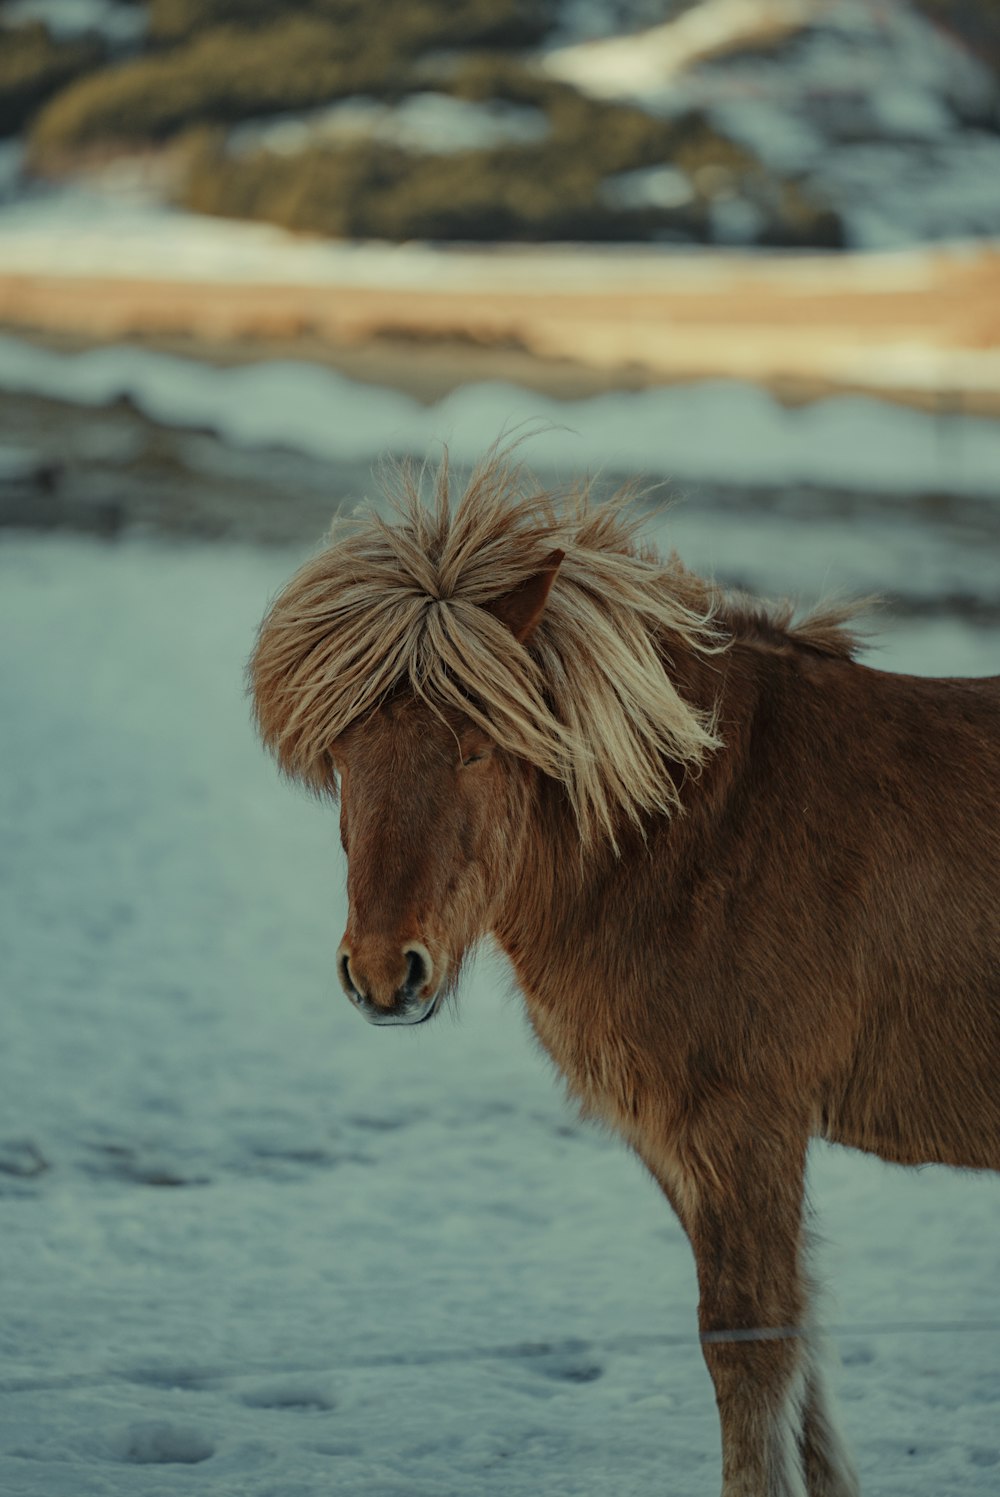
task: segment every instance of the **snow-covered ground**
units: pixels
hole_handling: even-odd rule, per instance
[[[738,254],[699,247],[690,251],[651,246],[503,246],[447,248],[419,242],[339,241],[292,233],[272,225],[210,217],[173,208],[162,201],[145,165],[124,159],[82,181],[56,186],[20,181],[24,152],[15,142],[0,157],[0,187],[6,195],[0,215],[0,274],[130,278],[317,285],[336,284],[447,290],[491,286],[535,290],[661,285],[702,287],[715,282],[721,270],[738,266],[742,273],[797,286],[818,287],[835,277],[838,285],[905,290],[926,285],[934,270],[922,247],[858,256]],[[960,257],[977,252],[977,244],[957,241],[945,251]]]
[[[251,736],[240,673],[262,608],[298,558],[280,552],[7,536],[0,547],[0,708],[3,736],[0,938],[0,1210],[5,1289],[0,1331],[0,1490],[8,1497],[473,1497],[710,1496],[719,1489],[714,1400],[694,1337],[695,1286],[689,1250],[665,1203],[618,1143],[579,1123],[527,1033],[504,971],[494,959],[477,965],[463,987],[458,1024],[445,1017],[418,1031],[371,1030],[338,993],[332,962],[345,917],[335,817],[280,782]],[[995,1494],[1000,1470],[1000,1191],[996,1178],[897,1170],[849,1152],[817,1149],[810,1170],[821,1234],[845,1423],[872,1497]],[[929,673],[1000,669],[1000,635],[942,621],[892,632],[878,663]],[[867,535],[888,581],[908,562]]]
[[[552,34],[561,46],[608,37],[618,33],[641,30],[662,21],[665,7],[664,0],[556,0],[555,10],[557,29]]]
[[[280,155],[292,155],[311,147],[365,139],[415,152],[448,154],[470,149],[491,149],[510,144],[530,144],[544,139],[550,131],[547,118],[542,110],[499,99],[480,102],[467,101],[445,94],[424,91],[390,104],[367,95],[353,96],[316,110],[243,121],[227,134],[227,148],[236,156],[264,148]]]
[[[769,484],[816,483],[886,493],[942,493],[1000,498],[1000,421],[958,414],[930,414],[863,396],[837,396],[789,410],[763,389],[735,381],[713,381],[559,401],[502,381],[466,384],[430,407],[401,392],[358,382],[316,364],[272,359],[229,369],[122,344],[65,356],[0,333],[0,388],[99,407],[126,395],[157,422],[173,426],[210,427],[238,446],[282,446],[327,459],[376,459],[381,453],[422,454],[435,442],[447,442],[457,462],[472,462],[505,430],[533,429],[533,459],[545,468],[570,474],[586,469],[669,476],[675,482],[701,478],[756,487]]]
[[[827,0],[701,0],[671,19],[618,35],[609,29],[602,35],[557,45],[542,53],[545,71],[599,97],[615,98],[659,89],[709,57],[792,34],[823,18]]]
[[[351,325],[352,289],[415,296],[412,307],[364,314],[375,323],[431,337],[464,328],[474,338],[511,340],[550,360],[567,358],[609,370],[637,365],[673,379],[708,370],[756,380],[781,376],[843,387],[936,394],[946,403],[1000,391],[1000,350],[988,338],[991,275],[980,285],[977,277],[995,260],[995,251],[971,240],[850,255],[663,250],[654,246],[586,247],[559,245],[449,249],[426,243],[337,242],[290,233],[275,226],[218,219],[170,208],[159,200],[144,166],[121,161],[87,183],[25,189],[19,178],[22,151],[16,145],[0,153],[0,292],[14,322],[21,320],[26,300],[42,326],[50,326],[66,281],[100,282],[75,288],[75,317],[105,337],[100,291],[107,285],[139,299],[117,326],[155,328],[174,291],[189,296],[189,326],[216,330],[209,287],[219,284],[245,298],[249,287],[293,298],[279,315],[289,327],[309,324],[318,311],[308,298],[312,287],[338,299],[327,306],[336,339],[359,336]],[[681,202],[691,189],[684,175],[665,166],[608,177],[605,191],[618,203]],[[735,307],[739,333],[705,307],[706,294]],[[643,293],[661,299],[648,319],[623,303]],[[566,317],[565,297],[588,297],[588,314]],[[252,330],[257,303],[243,299],[242,330]],[[466,294],[483,298],[494,310],[460,303]],[[807,316],[796,305],[798,298],[819,298]],[[926,319],[913,312],[915,296],[926,296]],[[701,297],[701,313],[691,319],[685,301]],[[776,313],[769,318],[756,293]],[[976,323],[980,304],[987,322]]]
[[[663,20],[664,6],[653,0],[561,0],[558,25],[531,59],[546,72],[597,96],[633,101],[661,116],[702,110],[723,134],[749,148],[778,182],[797,182],[841,216],[852,249],[883,249],[921,242],[1000,237],[1000,194],[990,188],[1000,177],[1000,88],[989,68],[966,46],[903,0],[700,0]],[[361,134],[429,153],[542,139],[548,129],[542,113],[495,101],[478,105],[430,93],[389,104],[350,98],[302,115],[243,121],[231,133],[234,152],[262,145],[282,153]],[[139,44],[146,26],[145,7],[113,0],[10,0],[0,11],[0,27],[37,18],[63,38],[94,30],[120,50]],[[708,180],[717,169],[709,165],[703,186],[713,199],[713,239],[720,244],[753,244],[763,228],[758,184],[744,197],[738,186]],[[642,202],[673,206],[686,201],[682,183],[659,176],[621,197],[612,181],[605,201],[628,208]]]
[[[539,59],[548,72],[600,97],[629,99],[659,114],[674,115],[691,108],[704,109],[724,133],[745,144],[779,175],[799,178],[842,215],[853,248],[885,248],[921,240],[1000,234],[1000,196],[985,185],[1000,179],[1000,145],[994,123],[999,105],[996,79],[974,55],[900,0],[704,0],[674,19],[639,32],[549,47]]]
[[[113,46],[125,46],[138,42],[147,31],[148,17],[145,5],[134,3],[123,3],[119,0],[7,0],[0,13],[0,28],[18,26],[31,22],[40,22],[46,25],[54,37],[60,40],[68,40],[88,34],[97,34]]]

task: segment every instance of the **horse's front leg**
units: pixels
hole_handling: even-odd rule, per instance
[[[859,1497],[860,1489],[854,1464],[839,1431],[827,1389],[822,1360],[822,1339],[814,1333],[805,1346],[807,1364],[802,1451],[809,1497]]]
[[[767,1130],[748,1122],[727,1131],[718,1114],[676,1151],[674,1167],[655,1171],[679,1215],[693,1245],[700,1288],[699,1321],[704,1357],[713,1380],[721,1426],[724,1497],[808,1497],[803,1454],[808,1446],[805,1415],[809,1392],[807,1284],[801,1262],[806,1137]]]

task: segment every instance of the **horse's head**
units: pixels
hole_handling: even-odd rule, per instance
[[[339,780],[341,837],[348,860],[349,921],[338,954],[338,975],[346,993],[365,1018],[377,1025],[415,1024],[430,1018],[457,977],[465,951],[490,928],[498,902],[508,895],[525,823],[525,800],[532,770],[524,760],[505,750],[465,713],[431,706],[405,688],[338,736],[329,750]],[[488,611],[524,644],[536,626],[563,554],[554,551],[541,570],[508,595],[490,604]]]
[[[653,813],[669,814],[678,801],[677,770],[698,766],[716,743],[711,709],[690,705],[677,691],[663,660],[718,650],[710,594],[675,562],[663,563],[632,539],[637,523],[625,494],[594,505],[585,492],[562,501],[523,484],[523,476],[494,451],[473,475],[457,507],[449,503],[447,463],[439,471],[434,504],[426,505],[415,476],[404,472],[395,525],[370,510],[342,523],[332,543],[299,570],[268,610],[250,664],[250,683],[260,733],[285,772],[325,796],[340,797],[342,838],[348,857],[349,918],[338,960],[340,981],[360,1012],[376,1024],[414,1024],[432,1015],[455,980],[464,954],[482,934],[509,929],[518,904],[532,813],[544,814],[535,791],[545,782],[546,849],[562,835],[582,852]]]
[[[347,994],[366,1019],[375,1024],[414,1024],[430,1018],[456,977],[464,952],[489,926],[492,906],[502,889],[518,832],[517,805],[525,769],[470,721],[451,714],[446,719],[412,696],[402,694],[341,735],[331,752],[340,780],[341,837],[348,860],[349,921],[338,954],[338,975]]]

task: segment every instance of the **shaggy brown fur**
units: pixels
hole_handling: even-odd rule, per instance
[[[659,1181],[691,1238],[700,1284],[699,1318],[722,1425],[725,1497],[851,1497],[858,1487],[827,1411],[811,1329],[803,1237],[803,1179],[808,1139],[818,1135],[899,1161],[1000,1169],[1000,680],[934,680],[881,673],[856,662],[842,614],[824,612],[794,626],[788,613],[721,597],[680,567],[636,546],[627,507],[520,494],[508,467],[490,460],[450,516],[445,477],[426,512],[411,490],[395,527],[369,515],[295,577],[263,623],[251,670],[260,729],[285,769],[321,789],[340,789],[350,908],[339,973],[351,1000],[374,1022],[416,1022],[433,1014],[471,944],[490,932],[511,958],[536,1033],[585,1107],[617,1128]]]

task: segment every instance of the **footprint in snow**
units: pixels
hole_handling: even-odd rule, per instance
[[[548,1363],[543,1363],[538,1370],[551,1380],[582,1384],[593,1382],[603,1376],[604,1370],[600,1365],[585,1359],[566,1359],[560,1358]]]
[[[31,1178],[43,1173],[49,1168],[49,1164],[36,1144],[31,1139],[9,1139],[0,1141],[0,1174],[23,1178]]]
[[[564,1346],[557,1348],[526,1348],[523,1354],[527,1366],[533,1371],[553,1381],[580,1384],[592,1383],[602,1377],[605,1369],[588,1353],[585,1347]]]
[[[215,1453],[214,1445],[202,1431],[192,1426],[177,1425],[166,1421],[149,1421],[131,1424],[110,1442],[112,1458],[130,1464],[196,1464],[210,1459]]]
[[[185,1172],[163,1157],[131,1146],[110,1142],[95,1142],[87,1145],[88,1155],[82,1159],[82,1167],[87,1174],[97,1177],[108,1177],[142,1185],[175,1188],[210,1183],[205,1175]]]
[[[210,1371],[200,1370],[185,1366],[163,1365],[150,1365],[129,1368],[121,1374],[124,1380],[142,1386],[175,1390],[200,1390],[213,1381],[217,1375]]]
[[[323,1390],[307,1384],[268,1384],[243,1392],[240,1400],[248,1407],[262,1409],[329,1412],[335,1408],[334,1400]]]

